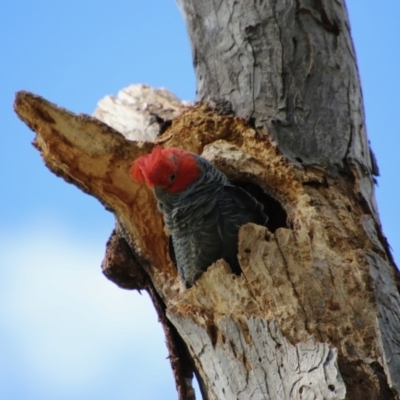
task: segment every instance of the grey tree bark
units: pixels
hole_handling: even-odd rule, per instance
[[[136,85],[121,91],[117,98],[106,98],[99,105],[94,117],[75,115],[35,95],[20,91],[15,102],[16,112],[37,134],[34,144],[41,152],[47,166],[55,173],[96,197],[115,214],[117,223],[109,241],[102,268],[105,275],[124,289],[148,290],[164,328],[180,399],[193,399],[192,376],[196,373],[204,399],[400,399],[400,314],[399,277],[381,228],[375,202],[373,176],[378,172],[366,136],[361,90],[345,5],[342,0],[328,1],[285,0],[279,1],[177,0],[188,26],[197,78],[197,106],[183,104],[167,91]],[[270,217],[268,226],[245,225],[240,232],[239,257],[243,273],[238,277],[231,274],[229,265],[222,261],[215,262],[190,290],[183,290],[167,251],[167,236],[152,193],[129,180],[131,161],[151,150],[153,142],[163,146],[178,146],[201,154],[213,162],[233,181],[249,190],[263,202]]]
[[[219,0],[215,1],[177,0],[186,21],[191,41],[197,80],[197,101],[227,101],[236,115],[253,119],[256,127],[264,127],[285,157],[298,166],[323,170],[330,177],[342,176],[348,181],[354,181],[353,187],[359,203],[365,202],[361,219],[365,231],[380,252],[363,252],[370,270],[369,278],[375,290],[376,313],[382,357],[386,360],[381,364],[389,385],[400,392],[400,358],[398,354],[399,298],[395,282],[398,278],[386,241],[382,234],[374,194],[373,175],[378,173],[377,165],[368,144],[360,83],[347,13],[344,1],[317,1],[298,0],[238,2]],[[357,375],[353,367],[345,375],[351,380]],[[323,340],[332,339],[328,336],[322,335]]]

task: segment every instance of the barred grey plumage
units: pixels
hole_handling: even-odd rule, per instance
[[[238,232],[241,226],[249,222],[265,225],[268,219],[263,210],[263,206],[249,194],[242,189],[229,183],[225,175],[205,159],[195,154],[178,149],[168,148],[157,152],[157,160],[151,160],[149,154],[143,163],[136,161],[134,168],[141,168],[142,180],[153,186],[154,193],[159,203],[159,209],[163,213],[165,223],[171,236],[179,275],[186,289],[191,287],[196,280],[212,263],[221,258],[226,259],[235,273],[240,273],[240,267],[237,259],[238,245]],[[193,178],[191,182],[181,190],[177,191],[170,188],[175,180],[182,179],[187,172],[190,176],[190,171],[179,171],[182,166],[188,168],[188,164],[180,164],[179,157],[191,157],[195,159],[196,172],[192,174]],[[169,177],[167,183],[164,178],[157,180],[154,185],[150,176],[156,175],[155,168],[160,169],[159,173]],[[159,157],[167,157],[167,161],[159,162]],[[131,175],[139,175],[137,171]],[[147,169],[152,169],[151,174]]]

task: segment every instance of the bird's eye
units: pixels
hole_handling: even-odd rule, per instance
[[[170,181],[172,182],[176,179],[176,175],[175,174],[171,174],[170,177]]]

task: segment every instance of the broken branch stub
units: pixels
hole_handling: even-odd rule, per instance
[[[238,398],[259,398],[269,393],[270,398],[289,398],[288,393],[296,393],[299,399],[303,393],[335,399],[344,398],[344,380],[349,398],[360,399],[357,382],[365,381],[370,398],[378,398],[383,386],[388,394],[400,386],[400,350],[394,334],[400,330],[400,300],[394,284],[397,275],[382,237],[360,198],[356,180],[343,176],[333,179],[320,170],[297,168],[282,156],[266,132],[251,128],[244,119],[227,115],[220,115],[206,105],[199,105],[189,109],[173,120],[170,127],[155,140],[156,144],[183,148],[207,157],[232,180],[247,181],[258,186],[277,201],[287,214],[288,222],[273,233],[266,228],[250,224],[243,227],[240,232],[239,257],[243,272],[240,277],[232,276],[228,265],[221,260],[203,274],[193,288],[183,291],[167,252],[167,238],[153,194],[144,186],[135,184],[128,176],[132,161],[151,150],[154,144],[126,140],[120,133],[91,117],[75,115],[29,93],[23,92],[17,95],[15,106],[17,113],[37,134],[35,145],[41,152],[46,164],[51,170],[95,197],[113,211],[137,260],[134,268],[143,268],[157,298],[162,300],[166,314],[185,343],[210,399],[219,398],[229,389]],[[389,311],[386,297],[381,294],[383,281],[391,283],[391,306]],[[268,215],[274,213],[273,207],[265,210]],[[385,380],[383,371],[388,371],[389,380]],[[214,379],[217,364],[219,380]],[[385,322],[380,316],[383,311],[386,317]]]

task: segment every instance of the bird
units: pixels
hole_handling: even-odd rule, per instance
[[[204,271],[217,260],[224,259],[229,263],[233,272],[239,275],[241,271],[237,256],[238,250],[238,233],[241,226],[250,222],[261,225],[266,225],[268,218],[263,209],[263,205],[243,189],[230,183],[226,176],[210,162],[204,158],[196,154],[177,147],[167,147],[155,146],[150,154],[143,155],[133,162],[130,172],[131,178],[138,183],[145,184],[152,189],[158,203],[158,209],[162,212],[165,224],[170,236],[170,248],[171,260],[175,259],[179,276],[183,285],[186,289],[190,288]]]

